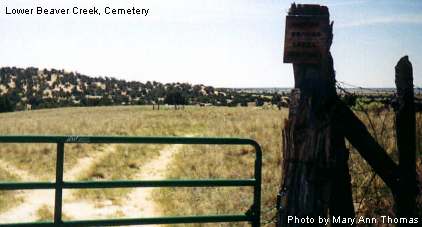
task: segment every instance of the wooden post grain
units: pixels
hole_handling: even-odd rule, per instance
[[[316,63],[293,63],[295,86],[291,93],[289,108],[289,117],[285,125],[283,136],[283,168],[282,172],[283,182],[280,192],[280,205],[277,226],[303,226],[307,224],[314,226],[326,226],[318,222],[319,217],[328,218],[328,210],[330,214],[345,217],[354,217],[354,212],[351,194],[350,177],[347,162],[349,153],[345,147],[345,141],[341,129],[332,123],[332,117],[335,104],[338,99],[335,86],[335,76],[332,59],[329,49],[331,44],[332,34],[332,24],[327,28],[329,36],[326,52],[322,54],[320,61]],[[322,6],[319,11],[313,4],[310,10],[305,6],[299,6],[305,13],[310,12],[329,17],[327,8]],[[317,222],[311,223],[296,222],[295,218],[301,219],[306,217],[313,218]]]
[[[397,143],[400,164],[396,164],[370,134],[364,125],[345,104],[340,101],[336,93],[333,60],[329,51],[332,38],[332,24],[324,31],[325,15],[329,21],[328,8],[317,5],[298,5],[292,4],[289,13],[287,25],[299,25],[303,27],[286,28],[287,50],[285,45],[285,55],[284,62],[293,63],[295,86],[291,93],[289,108],[289,117],[286,121],[283,133],[283,150],[282,183],[278,200],[278,213],[276,226],[302,226],[308,224],[316,227],[324,224],[303,222],[307,218],[327,217],[328,213],[332,216],[350,218],[355,216],[352,199],[351,182],[347,163],[349,154],[345,146],[345,138],[351,143],[391,190],[395,198],[397,217],[415,217],[416,210],[417,178],[415,157],[416,153],[416,128],[412,65],[406,56],[399,61],[396,67],[396,81],[398,101],[396,112],[396,123]],[[318,25],[323,37],[328,37],[326,50],[318,53],[318,48],[314,48],[311,53],[306,48],[321,47],[320,39],[316,42],[307,43],[310,39],[299,38],[311,34],[318,34],[318,31],[302,31],[304,25],[309,26]],[[320,61],[315,62],[315,56],[320,56]]]

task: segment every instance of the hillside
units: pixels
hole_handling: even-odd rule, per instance
[[[13,106],[7,111],[16,110],[34,109],[69,106],[92,106],[125,105],[164,104],[178,104],[183,105],[187,104],[191,105],[202,104],[224,106],[234,106],[241,105],[245,106],[249,102],[253,102],[259,105],[265,102],[271,102],[275,103],[281,98],[275,93],[262,93],[258,94],[250,93],[238,92],[232,89],[216,88],[210,86],[200,85],[193,85],[186,83],[168,83],[164,84],[156,81],[143,83],[134,81],[129,81],[121,80],[111,77],[91,77],[75,72],[67,72],[63,70],[30,68],[4,67],[0,69],[0,106]]]

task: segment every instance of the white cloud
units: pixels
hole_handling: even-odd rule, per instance
[[[334,27],[339,28],[343,28],[356,27],[373,25],[388,24],[415,24],[422,25],[422,15],[394,15],[396,16],[377,17],[373,18],[369,18],[365,20],[360,20],[348,22],[340,22]]]

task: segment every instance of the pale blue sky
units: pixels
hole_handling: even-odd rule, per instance
[[[285,17],[291,1],[279,0],[256,1],[246,0],[134,0],[127,1],[47,0],[1,0],[0,5],[0,66],[54,68],[80,72],[92,76],[111,76],[124,79],[141,81],[154,80],[162,82],[180,82],[199,83],[221,87],[288,87],[293,86],[292,64],[282,64]],[[394,87],[394,67],[399,58],[405,54],[409,55],[414,67],[415,86],[422,86],[422,1],[415,0],[391,1],[333,0],[329,1],[297,1],[297,3],[318,3],[328,5],[334,25],[334,39],[332,50],[338,80],[366,87]],[[96,7],[101,9],[107,6],[149,8],[149,16],[41,16],[37,15],[27,16],[5,15],[5,6],[9,8],[58,7]]]

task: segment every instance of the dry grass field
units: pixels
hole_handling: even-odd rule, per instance
[[[164,109],[159,111],[154,111],[149,107],[100,107],[98,108],[67,108],[0,114],[1,122],[0,131],[7,135],[22,134],[63,135],[103,135],[176,136],[192,135],[201,136],[229,136],[255,138],[263,146],[264,154],[264,182],[279,181],[279,171],[273,171],[280,163],[279,152],[281,148],[279,140],[282,119],[286,117],[286,110],[280,111],[276,110],[253,108],[208,108],[188,107],[183,110]],[[113,147],[113,151],[109,151],[109,145],[83,145],[77,144],[65,146],[65,169],[71,171],[80,164],[80,160],[91,159],[96,160],[89,167],[77,175],[73,174],[70,179],[88,180],[103,179],[131,179],[148,160],[153,159],[163,146],[147,145],[149,146],[118,145]],[[6,163],[8,168],[2,168],[1,180],[54,180],[55,147],[51,145],[4,144],[0,149],[2,155],[0,160]],[[217,152],[197,146],[190,147],[184,146],[183,151],[195,148],[202,151],[198,153],[206,156],[208,152],[216,153],[214,160],[205,160],[200,166],[208,166],[211,176],[204,175],[200,170],[197,174],[182,176],[181,178],[238,176],[247,176],[246,172],[251,173],[254,157],[249,148],[231,148],[226,152]],[[82,200],[88,200],[101,205],[101,201],[108,200],[117,205],[126,200],[120,199],[130,192],[126,189],[112,190],[80,190],[72,193],[74,198]],[[4,211],[19,204],[19,193],[7,193],[1,206]],[[264,183],[263,192],[267,206],[272,206],[275,193],[277,188]],[[189,160],[177,155],[170,166],[179,167],[176,163],[180,161],[180,165],[189,165]],[[49,216],[46,207],[42,205],[39,209],[40,216]],[[213,165],[226,165],[226,170],[219,168],[212,174]],[[26,176],[12,178],[14,171]],[[231,157],[232,163],[227,160],[221,163],[225,156]],[[233,204],[229,201],[226,210],[237,201],[233,200]],[[119,215],[116,211],[116,216],[125,216]],[[157,196],[158,201],[162,198]]]
[[[246,108],[210,107],[188,107],[182,110],[162,109],[158,111],[146,106],[108,107],[64,108],[0,114],[0,133],[7,135],[23,134],[40,135],[108,135],[156,136],[193,136],[245,137],[254,139],[262,146],[263,153],[262,218],[265,223],[270,221],[275,213],[274,207],[281,176],[281,131],[284,119],[287,118],[287,109],[278,110],[250,107]],[[252,148],[245,146],[210,146],[201,145],[175,147],[152,145],[77,145],[65,147],[65,178],[71,180],[133,179],[142,176],[151,176],[146,173],[149,164],[163,155],[163,150],[170,150],[175,154],[166,158],[168,164],[163,167],[158,163],[156,167],[165,169],[165,178],[179,179],[194,178],[247,178],[252,176],[254,156]],[[252,203],[252,190],[248,188],[186,188],[166,189],[152,190],[154,207],[143,214],[176,215],[201,214],[244,213]],[[0,181],[25,180],[54,180],[55,147],[50,145],[35,145],[3,144],[0,148]],[[351,147],[350,165],[353,180],[355,204],[360,213],[369,214],[384,213],[391,204],[389,193],[379,179],[372,177],[370,169]],[[129,206],[133,196],[143,196],[140,192],[127,189],[115,189],[111,190],[78,190],[70,192],[64,203],[77,201],[105,213],[107,217],[125,217],[136,214],[129,209],[123,209],[125,205]],[[387,112],[366,114],[358,112],[358,116],[362,119],[379,142],[391,153],[395,150],[393,113]],[[2,213],[18,208],[27,201],[24,192],[0,192],[0,224]],[[40,202],[34,205],[36,220],[47,220],[52,218],[51,205]],[[418,165],[420,170],[422,115],[418,114]],[[65,204],[64,211],[67,219],[79,218],[69,205],[68,213]],[[92,218],[96,217],[97,213],[92,213]]]

